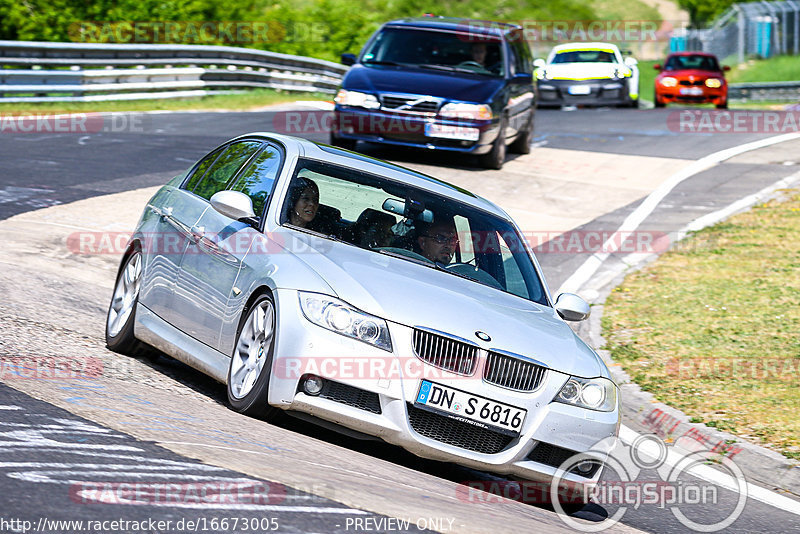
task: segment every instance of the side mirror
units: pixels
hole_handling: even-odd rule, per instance
[[[726,72],[731,70],[731,67],[727,65],[725,65],[721,68],[724,69],[722,70]]]
[[[631,57],[625,57],[624,62],[628,67],[632,67],[637,66],[638,62],[635,58]]]
[[[538,58],[533,61],[533,64],[535,68],[543,68],[547,65],[544,59]]]
[[[355,54],[349,53],[344,53],[340,55],[340,60],[343,65],[350,66],[354,65],[357,61],[357,58]]]
[[[658,64],[654,64],[653,67],[656,70],[661,71],[662,69],[662,65],[657,63]]]
[[[587,302],[579,296],[571,293],[562,293],[557,298],[555,304],[555,309],[559,316],[568,321],[582,321],[588,318],[590,314],[590,308]]]
[[[225,190],[217,192],[211,197],[210,202],[213,208],[220,213],[235,220],[246,219],[254,219],[255,215],[250,197],[241,192]]]
[[[513,76],[512,80],[517,83],[521,83],[528,84],[532,83],[532,75],[529,73],[517,73]]]

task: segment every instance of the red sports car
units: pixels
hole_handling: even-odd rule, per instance
[[[686,103],[710,103],[715,104],[717,108],[723,109],[728,107],[728,86],[723,74],[731,68],[727,66],[721,67],[715,55],[701,52],[677,52],[669,55],[664,65],[656,64],[654,68],[662,72],[655,78],[655,107],[663,107],[667,104],[675,102]]]

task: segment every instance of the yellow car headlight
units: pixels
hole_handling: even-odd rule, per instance
[[[721,80],[717,78],[710,78],[705,81],[705,85],[710,88],[718,88],[722,86],[722,80]]]
[[[677,84],[677,79],[673,77],[665,77],[660,80],[661,85],[665,87],[675,87]]]
[[[459,103],[450,103],[443,106],[439,112],[440,117],[444,118],[476,120],[490,120],[493,116],[491,108],[487,105],[483,104]]]

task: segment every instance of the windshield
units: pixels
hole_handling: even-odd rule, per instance
[[[282,210],[282,224],[317,233],[378,254],[385,254],[480,283],[544,305],[547,301],[542,283],[520,236],[509,221],[452,199],[404,184],[348,168],[317,161],[300,159]]]
[[[665,65],[665,70],[676,70],[693,69],[716,72],[720,71],[716,58],[708,56],[698,55],[688,55],[686,56],[671,56]]]
[[[557,53],[550,63],[554,64],[563,63],[581,63],[585,62],[598,63],[615,63],[616,59],[614,53],[607,51],[581,50],[579,51],[568,51]]]
[[[481,36],[480,41],[468,34],[440,31],[429,31],[414,29],[384,28],[368,46],[361,58],[362,63],[367,64],[409,65],[462,72],[468,72],[488,76],[498,77],[504,75],[501,42]]]

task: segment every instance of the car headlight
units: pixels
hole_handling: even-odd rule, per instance
[[[541,80],[544,79],[544,80],[549,79],[548,73],[547,73],[546,69],[541,68],[543,69],[537,69],[536,71],[536,75],[537,79]]]
[[[345,336],[353,338],[391,352],[392,346],[387,324],[385,320],[361,311],[338,299],[330,296],[314,293],[298,292],[302,312],[308,320],[317,325]]]
[[[456,103],[448,103],[443,106],[439,112],[440,117],[445,118],[465,119],[476,120],[491,120],[493,114],[490,107],[484,104]]]
[[[555,398],[554,401],[577,406],[593,410],[608,412],[613,411],[616,405],[617,389],[615,384],[610,380],[603,378],[596,378],[588,379],[577,377],[570,377],[566,383]]]
[[[710,88],[718,88],[722,86],[722,80],[721,80],[717,78],[709,78],[705,80],[705,85]]]
[[[632,75],[632,71],[628,68],[624,67],[620,67],[615,70],[614,77],[617,78],[621,79],[626,77],[630,77]]]
[[[661,85],[665,87],[675,87],[677,84],[677,79],[673,77],[665,77],[660,80]]]
[[[351,91],[340,89],[334,100],[337,104],[345,106],[360,107],[368,109],[378,109],[380,104],[375,96],[370,94],[355,91]]]

